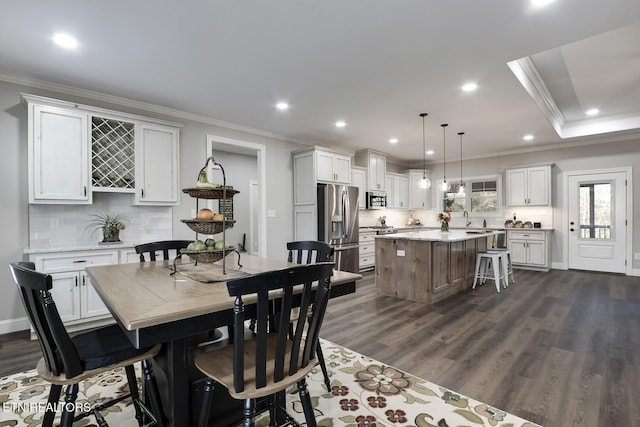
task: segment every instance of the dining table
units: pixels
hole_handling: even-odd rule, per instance
[[[226,284],[228,279],[291,267],[297,265],[286,261],[243,254],[241,266],[225,267],[220,263],[194,263],[188,260],[160,260],[153,262],[128,263],[87,267],[86,271],[95,290],[133,345],[139,348],[163,343],[163,351],[154,361],[154,368],[159,383],[169,425],[182,427],[196,424],[196,414],[199,410],[199,394],[204,383],[204,379],[193,366],[192,360],[195,352],[199,351],[215,331],[232,324],[234,299],[229,296]],[[360,274],[334,270],[331,280],[330,299],[356,292],[356,281],[362,278]],[[218,419],[222,420],[239,414],[221,413]],[[228,401],[216,406],[223,407],[230,405]]]

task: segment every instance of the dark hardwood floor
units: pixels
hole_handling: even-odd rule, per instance
[[[640,426],[640,278],[587,272],[554,270],[549,273],[515,270],[516,283],[498,294],[491,283],[431,306],[377,296],[374,275],[370,273],[360,282],[355,296],[331,299],[322,330],[322,337],[441,385],[548,427],[585,426]]]
[[[366,273],[355,295],[331,299],[321,335],[329,340],[436,383],[548,427],[585,426],[591,427],[640,425],[640,278],[576,271],[553,270],[549,273],[515,270],[516,283],[498,294],[491,283],[448,299],[432,306],[377,296],[374,273]],[[39,344],[28,340],[27,331],[0,336],[0,376],[33,368],[40,355]]]

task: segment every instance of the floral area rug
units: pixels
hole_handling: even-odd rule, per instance
[[[323,351],[331,379],[331,391],[325,388],[321,371],[317,366],[307,380],[318,425],[328,427],[338,426],[351,427],[443,427],[480,426],[503,427],[536,427],[537,425],[484,403],[459,394],[328,341],[322,341]],[[0,427],[40,426],[48,394],[48,383],[39,378],[34,370],[0,378]],[[81,383],[77,404],[88,405],[92,401],[99,401],[102,396],[125,393],[127,389],[124,370],[120,369]],[[102,414],[110,425],[120,427],[137,426],[130,401],[125,401],[106,410]],[[293,386],[287,393],[287,410],[299,423],[304,424],[304,417],[297,392]],[[80,426],[95,426],[95,419],[91,417],[74,424]],[[257,421],[258,426],[269,425],[265,416]]]

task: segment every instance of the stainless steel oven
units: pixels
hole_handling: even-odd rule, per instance
[[[366,192],[366,209],[381,209],[387,207],[387,196],[385,192]]]

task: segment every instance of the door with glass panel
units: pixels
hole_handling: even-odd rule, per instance
[[[568,266],[572,269],[577,269],[621,273],[625,273],[626,247],[626,228],[627,194],[626,185],[627,179],[625,171],[568,175]]]

